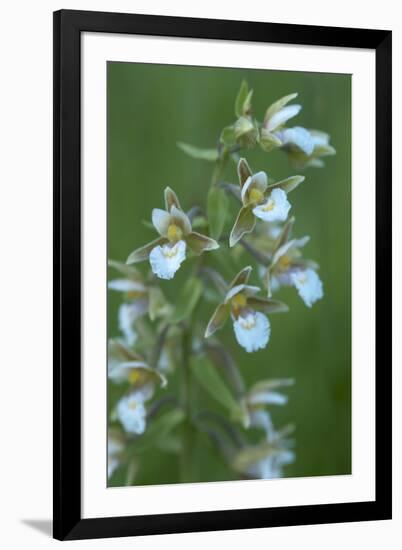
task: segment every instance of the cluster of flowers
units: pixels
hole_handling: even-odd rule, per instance
[[[256,260],[260,286],[248,284],[253,267],[247,266],[240,270],[228,285],[214,268],[209,268],[223,295],[204,330],[204,337],[209,339],[231,318],[236,341],[247,352],[255,352],[267,346],[271,333],[270,314],[288,311],[288,306],[271,296],[283,286],[293,286],[308,308],[323,297],[323,285],[317,272],[318,264],[303,257],[302,252],[310,237],[292,238],[295,217],[288,218],[291,207],[289,196],[304,180],[304,176],[296,175],[272,183],[264,171],[253,173],[246,159],[237,156],[239,150],[259,145],[264,151],[283,150],[295,167],[323,166],[322,157],[336,153],[325,133],[300,127],[286,127],[287,122],[301,111],[301,105],[288,105],[298,94],[287,95],[267,108],[263,123],[258,123],[252,116],[251,104],[252,92],[244,82],[236,99],[235,111],[237,120],[223,130],[217,152],[209,156],[222,167],[226,158],[237,159],[238,184],[221,184],[220,180],[212,182],[214,191],[231,194],[241,205],[228,237],[222,234],[222,229],[212,236],[194,230],[191,212],[183,209],[175,192],[169,186],[164,190],[165,209],[155,208],[152,212],[152,224],[158,235],[156,239],[131,253],[125,263],[112,261],[108,264],[124,276],[109,282],[109,288],[124,293],[126,299],[119,309],[119,328],[122,336],[109,342],[108,377],[115,384],[124,384],[128,389],[118,401],[112,412],[112,419],[119,422],[125,432],[112,428],[109,432],[108,459],[109,477],[126,458],[127,445],[145,432],[148,414],[147,407],[158,386],[165,387],[167,383],[166,372],[173,367],[168,359],[166,335],[173,325],[179,326],[183,321],[170,322],[173,305],[168,303],[157,283],[158,279],[172,280],[185,260],[217,249],[227,243],[230,249],[241,245]],[[263,430],[264,438],[258,445],[242,445],[229,453],[229,462],[236,471],[248,477],[271,478],[282,476],[282,467],[294,460],[289,426],[276,432],[266,406],[287,403],[286,396],[277,391],[278,387],[290,385],[292,380],[263,380],[245,392],[243,385],[237,399],[243,414],[241,419],[243,427]],[[138,323],[145,315],[154,321],[159,319],[163,335],[156,356],[150,357],[138,352]],[[193,335],[189,353],[195,354],[204,349],[198,335]],[[141,262],[149,262],[150,274],[146,279],[134,265]],[[206,158],[205,152],[188,145],[191,156]],[[217,212],[224,219],[226,212]]]

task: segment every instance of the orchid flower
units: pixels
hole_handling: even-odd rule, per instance
[[[316,167],[324,167],[323,157],[335,155],[336,151],[334,147],[330,145],[330,137],[327,133],[317,130],[307,130],[303,128],[293,128],[284,130],[280,133],[282,142],[281,148],[288,154],[288,157],[293,166],[297,168]]]
[[[167,386],[167,381],[164,375],[156,369],[151,368],[143,357],[125,346],[123,343],[115,339],[111,339],[108,343],[108,375],[109,379],[118,384],[125,383],[129,383],[132,389],[141,389],[147,394],[153,395],[155,385],[158,384],[162,387]],[[144,390],[145,386],[148,390]]]
[[[192,230],[191,221],[182,209],[178,199],[173,190],[168,187],[165,190],[165,210],[155,208],[152,212],[152,222],[160,237],[131,253],[126,263],[131,264],[144,261],[149,259],[152,271],[158,277],[164,279],[172,279],[186,257],[186,250],[188,246],[195,254],[200,254],[206,251],[217,249],[219,245],[215,240]]]
[[[265,172],[259,172],[253,175],[249,166],[246,160],[242,158],[239,161],[237,170],[239,179],[241,201],[243,205],[238,214],[230,235],[230,246],[232,247],[242,238],[244,234],[252,232],[256,223],[256,218],[269,222],[286,221],[291,206],[287,199],[287,194],[306,179],[302,176],[294,176],[272,184],[268,184],[268,178]]]
[[[235,456],[233,462],[233,466],[235,469],[248,477],[258,479],[274,479],[283,477],[283,467],[295,461],[295,454],[291,449],[292,441],[286,437],[291,429],[290,425],[279,431],[275,430],[270,416],[268,412],[261,410],[257,412],[259,417],[258,427],[263,428],[266,434],[262,442],[254,446],[247,446],[239,450]]]
[[[229,286],[223,302],[219,304],[212,316],[207,326],[205,333],[205,337],[209,337],[224,325],[229,316],[232,318],[235,335],[238,342],[247,352],[252,352],[266,347],[270,336],[270,324],[268,318],[261,312],[268,313],[284,312],[288,310],[287,306],[281,302],[256,296],[260,289],[259,287],[247,285],[252,268],[250,266],[241,270],[232,281]]]
[[[275,245],[271,263],[267,269],[265,275],[265,283],[267,287],[269,296],[281,286],[294,286],[307,307],[311,307],[314,303],[323,297],[323,285],[317,273],[318,266],[310,260],[303,260],[300,249],[308,243],[310,238],[308,236],[298,239],[289,239],[294,222],[293,217],[284,228]]]

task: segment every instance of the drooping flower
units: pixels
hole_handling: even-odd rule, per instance
[[[291,206],[287,199],[287,194],[306,179],[302,176],[294,176],[272,184],[268,184],[268,179],[265,172],[259,172],[253,175],[246,160],[242,158],[238,164],[238,174],[241,193],[242,208],[240,210],[230,235],[230,246],[232,247],[242,238],[244,234],[252,232],[256,223],[256,217],[266,222],[271,222],[286,221]]]
[[[288,396],[277,390],[283,387],[287,387],[293,384],[293,379],[270,379],[268,380],[262,380],[254,384],[245,394],[241,401],[241,406],[246,412],[248,419],[248,427],[261,428],[265,433],[268,441],[271,439],[274,433],[271,419],[269,414],[266,409],[267,406],[275,405],[284,406],[288,401]]]
[[[294,221],[293,217],[284,227],[274,246],[271,264],[266,270],[264,278],[268,291],[268,296],[282,286],[294,286],[307,307],[311,307],[315,302],[323,297],[323,285],[317,273],[318,266],[313,261],[302,258],[301,249],[310,241],[308,236],[298,239],[290,239]]]
[[[147,399],[151,398],[154,392],[155,385],[158,384],[162,387],[166,387],[167,381],[164,375],[156,369],[151,368],[143,357],[129,349],[120,341],[116,339],[111,339],[108,343],[108,376],[110,380],[117,384],[126,383],[130,384],[131,388],[137,390],[142,390],[144,394],[148,396]]]
[[[118,319],[119,328],[122,333],[127,344],[131,346],[135,343],[137,336],[134,326],[135,320],[148,312],[149,304],[149,290],[141,274],[136,268],[117,261],[109,260],[107,265],[114,268],[125,277],[123,278],[113,279],[107,283],[109,289],[123,293],[127,301],[119,306]]]
[[[295,149],[305,154],[303,155],[309,156],[313,153],[314,147],[314,142],[312,134],[309,131],[302,127],[293,127],[291,128],[287,128],[279,131],[275,134],[281,142],[281,147],[289,151]]]
[[[158,277],[164,279],[172,279],[186,257],[187,246],[196,254],[200,254],[205,251],[213,250],[219,247],[218,243],[213,239],[192,230],[191,221],[182,209],[175,193],[168,186],[165,190],[165,210],[155,208],[152,212],[152,222],[160,237],[131,253],[127,260],[128,265],[149,259],[153,273]]]
[[[288,449],[274,449],[272,450],[268,448],[265,451],[264,447],[261,451],[262,457],[251,463],[244,469],[244,473],[249,477],[257,479],[277,479],[283,477],[283,467],[294,462],[295,458],[295,453]]]
[[[110,478],[121,463],[124,450],[124,438],[121,432],[115,429],[110,428],[108,429],[107,450],[107,462],[108,478]]]
[[[310,268],[296,271],[291,274],[291,281],[297,289],[300,296],[303,300],[307,307],[311,307],[315,302],[323,297],[323,285],[316,271]]]
[[[259,287],[248,285],[248,281],[252,268],[249,266],[239,272],[230,284],[223,302],[219,304],[212,316],[207,326],[205,333],[205,338],[210,336],[224,325],[230,315],[232,319],[235,335],[238,342],[247,352],[252,352],[266,347],[270,336],[270,324],[268,318],[261,312],[268,313],[283,312],[288,310],[287,306],[281,302],[256,296],[260,289]]]
[[[283,467],[295,461],[295,454],[291,449],[292,441],[286,437],[292,427],[286,427],[280,431],[276,431],[273,425],[271,417],[267,411],[260,409],[253,414],[251,426],[261,428],[265,431],[265,436],[262,442],[254,446],[248,446],[241,449],[235,456],[233,463],[235,469],[248,477],[258,479],[274,479],[283,477]]]
[[[278,133],[282,143],[281,147],[287,154],[290,161],[294,167],[302,169],[308,167],[324,167],[323,157],[335,155],[337,150],[330,144],[330,137],[327,133],[317,130],[307,130],[299,127],[284,130]]]

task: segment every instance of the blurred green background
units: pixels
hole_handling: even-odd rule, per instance
[[[150,219],[152,207],[163,208],[163,190],[168,184],[176,191],[185,210],[196,204],[205,205],[213,164],[187,157],[176,145],[177,140],[203,147],[214,147],[222,128],[234,121],[234,101],[241,82],[244,78],[254,90],[253,113],[261,121],[268,105],[286,94],[299,92],[296,102],[303,105],[302,112],[288,123],[327,131],[338,155],[325,159],[326,167],[321,169],[310,168],[305,171],[306,182],[291,195],[292,214],[296,216],[295,236],[311,235],[311,240],[304,250],[304,256],[319,262],[325,297],[310,309],[306,308],[294,288],[283,289],[276,295],[290,306],[290,313],[270,317],[272,331],[268,349],[249,355],[236,344],[230,322],[220,334],[239,363],[243,375],[249,383],[268,377],[294,377],[297,383],[287,391],[289,402],[285,407],[270,407],[276,427],[291,422],[296,422],[296,462],[285,469],[286,476],[310,476],[351,473],[351,79],[349,75],[172,66],[108,62],[108,257],[124,261],[130,252],[157,236],[141,222]],[[136,483],[162,483],[177,480],[177,457],[154,451],[140,470]],[[257,148],[245,154],[254,171],[264,170],[275,180],[299,173],[289,165],[286,155],[278,151],[267,154]],[[227,470],[201,437],[198,443],[202,459],[200,479],[211,481],[231,478]],[[108,337],[117,335],[117,310],[121,300],[119,293],[108,292]],[[184,263],[177,283],[162,282],[163,289],[174,302],[174,293],[187,276]],[[237,182],[235,164],[229,164],[224,180]],[[124,484],[124,472],[117,472],[111,481],[113,485]],[[209,303],[205,308],[205,324],[214,307]],[[238,264],[241,268],[250,262],[245,255]],[[230,278],[234,273],[229,265],[225,277]],[[255,272],[251,283],[258,283]],[[115,388],[109,387],[109,398]]]

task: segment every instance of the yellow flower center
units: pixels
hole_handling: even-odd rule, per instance
[[[140,375],[140,371],[136,369],[135,370],[131,370],[128,376],[128,381],[130,384],[134,384],[139,381]]]
[[[167,246],[166,248],[163,248],[163,254],[165,257],[166,258],[172,258],[177,255],[178,251],[178,248],[176,247],[171,247]]]
[[[304,274],[303,274],[298,277],[298,282],[302,285],[304,285],[307,281],[307,276]]]
[[[262,208],[263,211],[268,212],[273,210],[275,206],[275,201],[274,201],[270,198],[268,201]]]
[[[244,329],[249,330],[255,327],[256,323],[256,320],[254,316],[251,316],[246,319],[242,319],[241,321],[241,325]]]
[[[138,404],[137,403],[135,400],[131,400],[129,403],[129,407],[131,410],[135,410],[136,409]]]
[[[278,264],[277,264],[279,269],[285,271],[290,267],[292,261],[289,255],[285,254],[278,260]]]
[[[134,300],[139,298],[143,296],[145,293],[141,291],[133,291],[135,290],[127,292],[127,297]]]
[[[252,203],[259,203],[263,201],[264,197],[264,195],[262,191],[256,188],[254,188],[250,190],[249,195],[249,201]]]
[[[176,242],[182,239],[183,233],[182,229],[177,225],[173,223],[169,225],[167,233],[167,238],[168,238],[170,242]]]
[[[232,306],[236,313],[247,305],[247,298],[244,294],[240,293],[234,296],[231,301]]]

